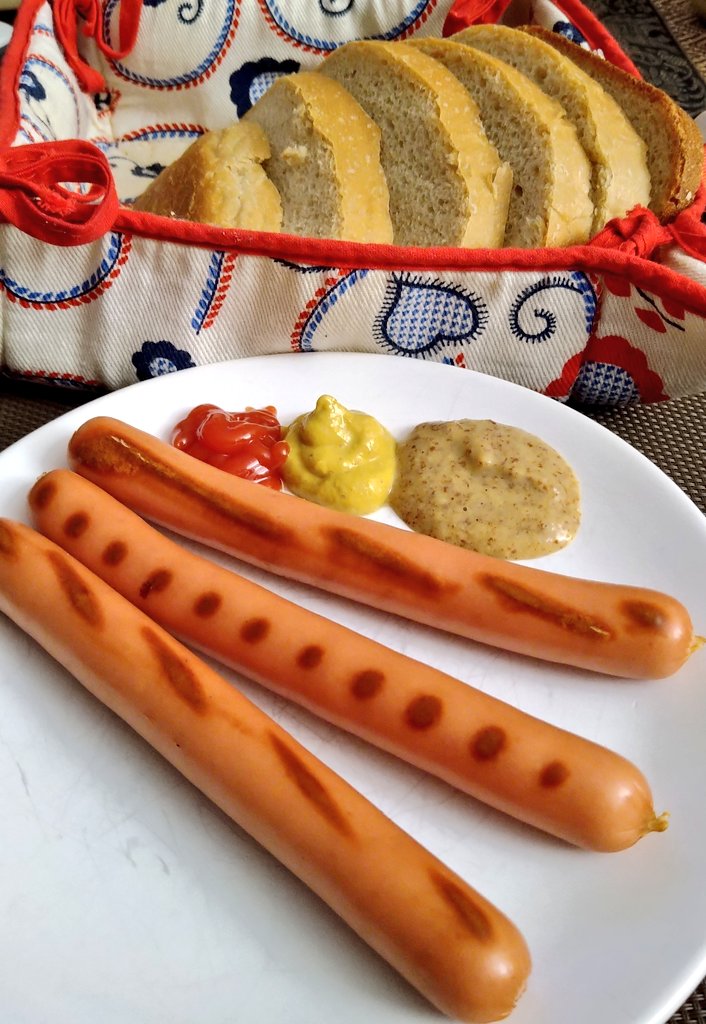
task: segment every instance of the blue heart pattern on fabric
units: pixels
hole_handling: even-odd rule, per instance
[[[622,367],[607,363],[588,361],[582,365],[571,392],[571,400],[583,405],[598,406],[623,407],[640,401],[640,390],[630,373]]]
[[[393,353],[408,356],[430,358],[449,346],[456,346],[475,339],[482,333],[489,319],[488,309],[482,299],[466,289],[439,281],[422,281],[409,274],[392,274],[388,282],[384,299],[373,328],[376,341],[384,348]]]
[[[640,401],[651,402],[662,401],[668,397],[661,376],[651,367],[647,353],[628,339],[616,334],[607,334],[590,340],[586,354],[571,390],[571,400],[582,405],[595,406],[623,407]]]

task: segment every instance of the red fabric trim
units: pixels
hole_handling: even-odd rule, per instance
[[[87,140],[71,140],[12,147],[0,154],[0,216],[24,233],[52,245],[69,246],[85,244],[96,240],[112,229],[119,207],[111,169],[105,156]],[[69,183],[89,185],[86,191],[69,190],[64,186]]]
[[[13,32],[4,57],[0,63],[0,129],[0,147],[11,146],[19,129],[20,114],[19,97],[19,78],[24,62],[37,12],[43,4],[43,0],[24,0],[17,13],[14,23]]]
[[[662,265],[621,250],[605,248],[595,244],[539,250],[507,249],[409,248],[303,238],[275,233],[228,230],[166,218],[122,208],[114,229],[159,241],[234,252],[241,254],[339,269],[422,270],[434,272],[481,271],[493,272],[574,270],[600,274],[605,272],[624,277],[639,287],[673,298],[698,315],[706,317],[706,287]]]
[[[78,24],[79,6],[76,0],[54,0],[53,12],[54,18],[54,25],[57,41],[68,63],[75,75],[83,91],[91,93],[95,93],[106,89],[106,80],[100,71],[88,65],[79,54],[79,28]],[[90,31],[84,25],[84,34],[89,35]]]
[[[105,39],[103,31],[102,4],[93,0],[92,12],[93,24],[86,26],[86,32],[90,32],[95,38],[103,54],[111,60],[120,60],[132,52],[137,41],[142,10],[142,0],[121,0],[119,12],[119,28],[118,39],[119,45],[117,49],[111,48]]]
[[[447,15],[442,32],[445,37],[460,31],[473,24],[480,23],[497,23],[512,0],[456,0]]]
[[[592,49],[601,49],[607,60],[637,77],[642,78],[641,72],[622,49],[614,38],[596,16],[578,0],[551,0],[566,16],[568,21],[574,24],[584,36]]]
[[[122,0],[119,7],[118,50],[109,46],[103,33],[103,14],[100,0],[53,0],[54,25],[58,42],[84,91],[94,93],[105,89],[106,83],[103,74],[85,62],[79,52],[78,40],[79,32],[79,17],[83,20],[82,34],[94,38],[101,52],[110,60],[121,60],[133,49],[137,39],[143,0]]]

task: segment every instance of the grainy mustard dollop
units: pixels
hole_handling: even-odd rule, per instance
[[[285,435],[290,451],[283,468],[283,480],[290,491],[301,497],[335,509],[361,515],[375,511],[387,501],[396,472],[396,442],[390,433],[373,417],[362,412],[348,410],[330,395],[323,395],[318,399],[315,409],[297,418],[288,428]]]
[[[500,558],[523,559],[541,556],[562,548],[574,538],[580,522],[580,488],[573,470],[558,452],[537,437],[518,428],[487,420],[463,420],[419,424],[399,447],[397,474],[389,503],[410,528],[457,545]]]

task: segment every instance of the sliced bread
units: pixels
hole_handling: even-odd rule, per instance
[[[692,201],[701,181],[704,161],[703,142],[694,120],[660,89],[618,67],[558,34],[536,26],[526,26],[523,31],[550,44],[598,83],[615,99],[645,143],[651,183],[650,209],[663,221],[669,220]]]
[[[427,246],[498,247],[503,241],[512,176],[484,132],[476,105],[448,70],[410,45],[366,40],[346,43],[324,59],[318,70],[347,89],[381,129],[381,160],[390,192],[390,208],[396,244]]]
[[[573,126],[567,118],[563,108],[513,67],[498,59],[462,43],[445,39],[423,39],[409,44],[440,62],[461,82],[477,103],[486,132],[503,159],[512,167],[514,181],[504,242],[506,246],[531,248],[585,243],[589,238],[593,219],[593,207],[590,197],[590,165]]]
[[[282,223],[282,208],[278,191],[261,165],[271,155],[268,140],[258,125],[239,122],[223,130],[207,132],[190,145],[180,157],[161,172],[134,203],[134,209],[180,219],[215,225],[220,227],[280,232]]]
[[[243,123],[260,126],[268,138],[271,153],[263,165],[281,197],[283,212],[282,230],[296,235],[363,242],[391,243],[393,237],[387,186],[380,161],[380,134],[376,125],[347,91],[336,82],[315,72],[300,72],[279,78],[244,116]]]
[[[574,63],[539,37],[504,26],[494,25],[475,25],[454,35],[452,39],[481,50],[510,64],[561,105],[576,129],[580,141],[592,165],[591,191],[594,213],[591,234],[597,233],[612,218],[621,217],[637,205],[648,206],[650,199],[650,179],[647,165],[645,144],[613,97]]]

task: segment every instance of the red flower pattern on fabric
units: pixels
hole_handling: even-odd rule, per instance
[[[576,354],[567,361],[559,378],[549,384],[544,393],[551,397],[574,400],[577,404],[594,405],[626,405],[636,401],[649,402],[665,401],[669,396],[665,393],[663,380],[650,366],[645,352],[620,335],[608,335],[601,337],[591,337],[584,352]]]

